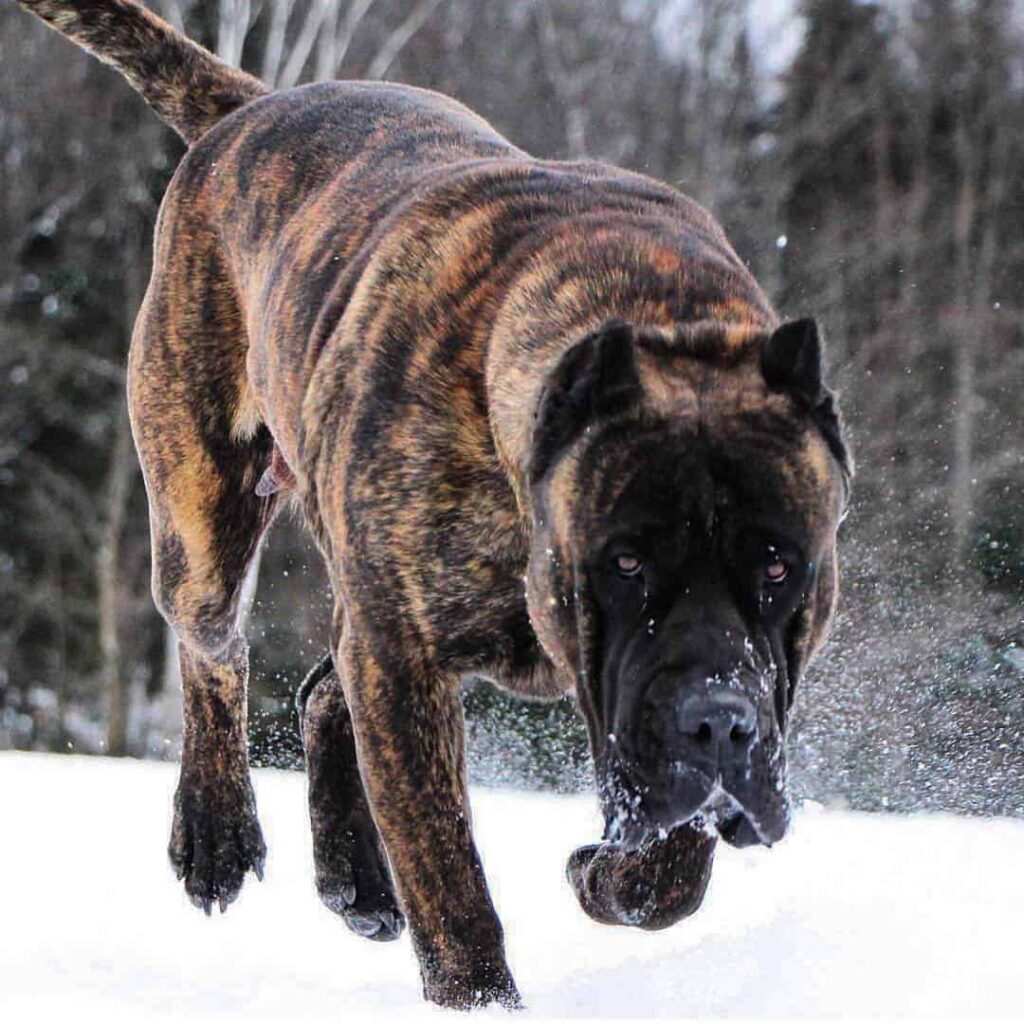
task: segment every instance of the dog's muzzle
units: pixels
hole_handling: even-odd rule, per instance
[[[781,738],[769,724],[763,736],[764,724],[773,722],[770,711],[759,716],[757,700],[771,700],[766,676],[725,680],[700,668],[683,673],[661,673],[645,691],[636,709],[637,727],[611,739],[606,791],[612,796],[609,834],[625,844],[641,843],[653,833],[660,833],[700,816],[732,846],[771,845],[785,834],[788,820]]]

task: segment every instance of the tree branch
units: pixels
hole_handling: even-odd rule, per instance
[[[276,83],[280,88],[290,88],[297,83],[304,69],[331,4],[337,0],[312,0],[308,9],[298,36],[292,48],[279,79]]]
[[[402,50],[415,35],[426,23],[440,4],[442,0],[420,0],[401,24],[394,29],[378,50],[367,70],[366,79],[379,80],[385,75]]]

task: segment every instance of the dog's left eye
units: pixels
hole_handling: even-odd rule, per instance
[[[771,583],[775,584],[779,584],[785,581],[789,574],[790,568],[789,564],[784,560],[774,548],[768,548],[768,558],[764,571],[766,580]]]
[[[627,578],[635,576],[639,573],[643,566],[642,562],[636,555],[625,553],[617,556],[614,560],[615,566],[619,575]]]

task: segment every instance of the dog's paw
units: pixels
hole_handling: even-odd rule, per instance
[[[634,850],[610,843],[581,847],[570,856],[566,870],[567,878],[583,910],[598,923],[639,927],[646,930],[658,930],[669,926],[690,915],[701,905],[710,877],[716,839],[697,826],[687,823],[672,830],[665,839],[650,840]]]
[[[376,840],[376,835],[366,837],[345,829],[332,837],[332,842],[319,844],[316,854],[316,879],[318,895],[325,906],[343,918],[347,926],[356,934],[375,941],[393,941],[404,931],[405,919],[398,905],[386,859]]]
[[[342,917],[350,930],[364,938],[382,942],[395,940],[402,934],[405,924],[404,917],[398,907],[368,906],[360,898],[356,885],[348,884],[335,891],[319,890],[320,899],[328,908]],[[376,903],[381,901],[370,901]]]
[[[508,1010],[519,1010],[525,1007],[504,959],[491,962],[481,962],[472,969],[456,971],[428,970],[423,972],[423,989],[425,998],[436,1005],[450,1009],[467,1010],[491,1006],[499,1006]]]
[[[266,855],[266,848],[256,813],[255,798],[248,778],[235,782],[202,783],[183,776],[175,796],[172,832],[168,852],[171,864],[193,904],[209,915],[216,903],[222,912],[237,898],[247,872],[251,870],[262,880]]]

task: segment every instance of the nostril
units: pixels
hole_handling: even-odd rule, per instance
[[[700,724],[695,734],[697,741],[702,745],[707,745],[711,743],[713,736],[713,731],[710,723],[705,721]]]
[[[740,724],[734,724],[729,733],[729,737],[732,742],[736,744],[742,744],[748,741],[751,737],[751,730]]]

